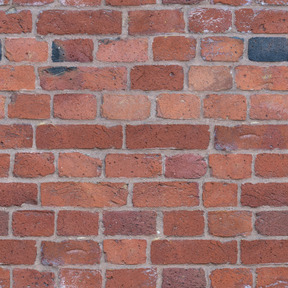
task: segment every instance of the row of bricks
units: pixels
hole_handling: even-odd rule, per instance
[[[279,263],[286,263],[288,259],[288,240],[261,240],[240,240],[240,249],[238,249],[236,240],[222,242],[217,240],[153,240],[149,249],[152,264],[158,265],[181,264],[237,264],[238,252],[240,253],[240,260],[243,265]],[[66,240],[61,242],[45,241],[41,241],[41,264],[45,266],[87,265],[91,265],[100,264],[100,260],[102,255],[99,243],[92,240]],[[6,240],[0,240],[0,259],[2,265],[33,265],[38,257],[37,256],[36,240]],[[125,255],[124,250],[129,251],[129,246],[137,246],[139,251],[143,245],[143,240],[136,240],[136,243],[130,244],[133,240],[103,240],[110,249],[105,250],[105,254],[111,254],[111,258],[121,258],[120,253]],[[119,254],[114,252],[114,250],[119,250]],[[136,262],[138,260],[132,256]],[[125,243],[128,247],[125,249]]]
[[[96,54],[96,60],[103,62],[145,62],[149,60],[148,53],[148,39],[144,38],[136,39],[107,39],[99,40],[98,48]],[[166,36],[164,37],[155,37],[152,44],[153,56],[153,61],[189,61],[195,58],[196,54],[196,41],[193,37],[177,36]],[[244,40],[240,38],[220,36],[214,37],[206,37],[201,40],[201,56],[204,61],[213,61],[236,62],[242,58],[244,50]],[[48,59],[48,43],[44,41],[39,41],[34,38],[7,38],[5,41],[5,56],[9,61],[16,62],[26,61],[33,62],[46,62]],[[248,40],[248,58],[253,61],[268,62],[287,61],[288,57],[288,40],[283,37],[255,37]],[[72,39],[70,40],[54,40],[52,43],[52,62],[92,62],[94,57],[94,44],[92,39]]]
[[[257,120],[288,120],[288,99],[287,95],[273,94],[259,94],[248,97],[238,94],[207,94],[203,100],[196,95],[190,94],[173,94],[163,93],[155,97],[156,105],[156,117],[164,119],[187,120],[201,118],[201,107],[203,107],[203,118],[225,120],[243,121],[247,119],[247,109],[249,104],[249,118]],[[145,120],[151,117],[151,107],[154,100],[145,95],[109,94],[104,94],[101,100],[102,104],[100,110],[101,117],[110,120],[123,120],[136,121]],[[56,94],[53,98],[53,117],[64,120],[96,120],[98,102],[96,96],[91,94]],[[8,110],[8,118],[29,119],[33,120],[48,119],[51,117],[51,99],[50,95],[44,94],[21,94],[17,93],[12,95],[9,99]],[[0,96],[0,119],[5,118],[5,108],[6,96]]]
[[[36,126],[36,145],[38,149],[107,149],[112,148],[121,149],[123,142],[123,127],[119,125],[111,127],[100,125],[63,125],[44,124]],[[166,148],[173,149],[196,149],[203,150],[207,149],[210,141],[209,125],[197,125],[181,124],[169,125],[145,124],[143,125],[126,125],[125,130],[125,142],[128,149]],[[231,127],[225,126],[214,126],[214,146],[216,150],[228,151],[239,150],[251,150],[260,149],[267,150],[288,148],[288,125],[239,125]],[[15,125],[0,125],[0,129],[1,149],[28,148],[32,148],[33,142],[33,129],[31,125],[13,124]]]
[[[37,26],[37,33],[41,35],[53,34],[58,35],[83,34],[94,35],[110,35],[122,33],[122,12],[110,10],[87,11],[47,10],[42,12],[38,15]],[[128,11],[128,31],[129,35],[155,35],[163,33],[185,33],[185,24],[183,11],[174,9],[172,10],[150,10]],[[283,34],[288,32],[288,26],[281,23],[288,21],[288,11],[267,9],[256,10],[248,9],[240,9],[235,11],[235,26],[238,32],[246,32],[265,34]],[[203,8],[190,9],[188,17],[189,21],[187,30],[191,33],[224,33],[232,30],[232,12],[228,9]],[[10,13],[0,12],[0,21],[5,24],[0,27],[0,33],[18,34],[25,33],[30,33],[32,30],[32,16],[31,12],[27,10],[14,13]]]
[[[122,207],[127,205],[128,191],[128,185],[124,183],[110,183],[106,182],[94,183],[72,182],[52,182],[48,183],[41,183],[41,203],[43,206],[66,207],[101,208],[108,207]],[[199,184],[191,182],[154,182],[134,183],[132,199],[133,207],[142,208],[160,207],[164,208],[183,207],[197,207],[200,203]],[[279,207],[283,207],[288,205],[287,191],[288,183],[245,183],[241,185],[240,204],[244,206],[255,208],[263,206]],[[5,207],[20,206],[24,204],[34,205],[38,205],[38,189],[37,184],[31,183],[0,183],[0,188],[1,206]],[[208,182],[203,185],[203,203],[206,208],[213,207],[221,207],[238,206],[237,197],[237,185],[234,183]]]
[[[280,285],[288,282],[288,267],[263,267],[256,269],[256,286],[253,286],[253,282],[252,269],[246,268],[233,268],[215,269],[209,272],[209,280],[206,279],[205,272],[202,268],[164,268],[161,274],[161,282],[162,288],[178,287],[185,288],[195,287],[200,288],[210,287],[211,288],[234,287],[246,287],[267,288],[275,286],[275,283]],[[106,288],[131,287],[139,287],[156,288],[157,281],[158,277],[156,268],[120,269],[114,270],[108,269],[102,279],[101,271],[97,270],[85,269],[61,268],[58,275],[60,288],[64,286],[82,288],[101,288],[104,281]],[[12,274],[13,284],[13,288],[29,287],[34,288],[40,287],[55,288],[57,281],[54,272],[46,271],[39,271],[32,269],[24,269],[14,268]],[[0,269],[0,279],[2,288],[10,288],[10,271],[7,269]]]
[[[219,154],[210,154],[208,158],[210,164],[207,164],[204,157],[194,154],[179,154],[172,156],[166,156],[164,161],[165,165],[165,173],[163,170],[162,158],[161,154],[107,154],[105,158],[105,177],[115,177],[138,178],[136,177],[149,178],[158,177],[164,174],[166,178],[173,178],[196,179],[205,176],[208,165],[210,169],[210,176],[220,179],[230,179],[237,180],[250,178],[252,175],[252,155],[244,154],[231,154],[227,155]],[[99,177],[102,173],[102,163],[101,159],[76,152],[71,153],[60,153],[58,159],[58,173],[60,177]],[[53,153],[16,153],[14,159],[13,176],[17,177],[28,178],[44,177],[55,173],[55,158]],[[264,178],[283,177],[288,177],[288,154],[257,154],[255,161],[254,168],[256,176]],[[0,154],[0,177],[9,177],[10,158],[10,154]]]
[[[288,217],[288,211],[264,211],[253,214],[249,211],[208,211],[207,215],[208,223],[208,235],[219,237],[246,237],[256,233],[266,236],[288,236],[288,229],[287,225]],[[104,211],[103,216],[103,234],[107,236],[113,235],[140,236],[156,235],[156,212],[138,211],[114,211],[112,212]],[[23,211],[14,211],[12,217],[12,231],[14,236],[23,237],[47,237],[54,236],[55,212],[44,210],[39,211],[35,210],[25,210]],[[200,236],[204,236],[205,221],[203,211],[197,210],[190,211],[180,210],[175,211],[163,212],[163,231],[163,236],[187,237]],[[93,212],[72,210],[73,211],[66,210],[57,212],[57,223],[56,236],[97,236],[99,233],[99,216],[97,212]],[[105,250],[105,246],[115,246],[113,254],[117,257],[123,253],[126,245],[132,249],[130,260],[122,262],[107,261],[116,264],[128,264],[130,265],[146,263],[146,240],[140,240],[135,243],[128,240],[108,240],[104,240],[104,251],[109,261],[109,252]],[[0,211],[0,236],[8,236],[8,230],[9,216],[8,212]],[[136,260],[141,255],[145,255],[140,257],[141,261]]]
[[[161,90],[179,91],[184,89],[184,71],[182,66],[178,65],[137,65],[127,71],[127,67],[62,67],[64,66],[50,67],[52,66],[38,68],[38,72],[40,81],[40,86],[45,90],[51,91],[56,90],[86,90],[99,91],[108,90],[112,91],[129,89],[129,85],[127,79],[129,73],[131,85],[132,90],[154,91]],[[257,90],[288,91],[288,66],[265,66],[240,65],[234,68],[226,66],[190,66],[188,74],[188,89],[194,91],[221,91],[233,89],[233,77],[236,84],[237,89],[249,91]],[[0,76],[3,80],[0,84],[0,90],[5,91],[34,90],[35,88],[36,77],[34,67],[29,65],[18,66],[6,65],[0,66]],[[235,69],[235,76],[232,75]]]

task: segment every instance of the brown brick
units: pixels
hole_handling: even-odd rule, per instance
[[[35,119],[46,119],[50,118],[50,96],[46,94],[23,94],[15,93],[10,98],[11,100],[8,106],[8,118],[30,119],[34,120]]]
[[[97,183],[65,182],[51,182],[41,184],[41,202],[43,206],[56,206],[60,207],[65,206],[93,208],[98,207],[117,207],[122,206],[126,204],[128,191],[127,190],[127,185],[123,183]]]
[[[266,267],[264,268],[257,268],[256,270],[257,276],[256,288],[264,288],[277,287],[281,288],[281,286],[284,288],[288,281],[288,268],[286,267]],[[284,286],[281,285],[283,284]]]
[[[143,177],[147,178],[160,176],[162,173],[162,158],[160,154],[108,154],[105,159],[105,171],[106,177],[126,177],[130,178],[137,177]]]
[[[46,211],[42,210],[40,211],[32,210],[28,211],[27,209],[23,211],[17,211],[13,213],[12,223],[13,235],[22,237],[33,236],[37,236],[41,237],[46,236],[52,236],[54,233],[54,211]]]
[[[100,159],[88,156],[89,155],[82,154],[78,152],[74,152],[70,153],[60,153],[58,160],[58,172],[60,177],[98,177],[101,175],[102,167],[102,163]]]
[[[0,29],[0,33],[3,34],[15,34],[28,33],[32,31],[32,15],[30,11],[26,10],[16,12],[12,13],[6,13],[6,11],[1,11],[0,14],[0,23],[2,23]]]
[[[150,112],[151,104],[149,99],[147,95],[123,95],[103,94],[103,103],[101,107],[101,113],[103,118],[114,120],[142,120],[146,119],[150,116]]]
[[[114,40],[106,39],[100,40],[98,48],[96,55],[97,60],[105,62],[144,62],[148,60],[148,43],[147,39],[118,39]]]
[[[127,265],[133,265],[142,264],[146,262],[146,240],[127,239],[119,240],[107,239],[103,241],[103,250],[105,254],[106,262],[114,264]]]
[[[9,217],[9,213],[4,211],[0,211],[0,236],[7,236],[8,234],[8,227]],[[0,278],[0,284],[2,284],[1,281],[1,275]],[[0,276],[1,274],[1,269],[0,271]]]
[[[91,120],[96,118],[97,112],[97,100],[95,96],[90,94],[58,94],[54,96],[53,105],[53,109],[54,117],[66,120],[71,120],[69,119],[78,120]]]
[[[94,212],[82,211],[68,210],[63,211],[59,211],[57,221],[57,235],[64,236],[83,236],[98,235],[98,225],[99,217],[98,213]]]
[[[194,236],[203,235],[204,231],[204,222],[203,211],[185,211],[181,210],[181,211],[164,212],[164,217],[163,221],[164,227],[164,235],[169,236],[179,236],[177,237],[186,236]]]
[[[153,182],[149,183],[135,183],[133,193],[133,205],[136,207],[190,207],[199,205],[199,189],[197,183],[185,182]]]
[[[196,119],[200,117],[200,105],[201,105],[199,97],[195,95],[189,94],[160,94],[157,98],[157,117],[169,119]]]
[[[198,149],[202,150],[208,147],[210,135],[209,134],[209,126],[205,125],[184,125],[140,125],[136,126],[128,125],[126,127],[126,144],[128,149],[136,149],[159,148],[165,148],[188,149]]]
[[[143,90],[147,91],[154,90],[182,90],[183,88],[184,77],[183,68],[177,65],[146,65],[144,66],[134,66],[131,71],[130,75],[131,81],[131,89],[136,90]]]
[[[104,235],[127,235],[131,236],[142,235],[152,235],[156,233],[156,213],[151,211],[111,211],[107,211],[103,213]]]
[[[53,34],[57,35],[74,34],[103,35],[108,34],[120,34],[122,29],[122,15],[120,11],[104,10],[91,11],[87,10],[76,11],[54,10],[48,10],[40,12],[38,16],[37,27],[38,34],[42,35]]]
[[[170,240],[172,241],[164,240],[154,240],[151,245],[151,259],[152,263],[157,265],[178,264],[207,264],[211,263],[216,264],[224,264],[228,263],[235,264],[237,260],[237,245],[236,241],[223,242],[212,240]]]
[[[10,161],[10,155],[8,154],[0,154],[0,177],[8,177],[9,173]]]
[[[53,153],[17,153],[15,156],[14,167],[13,172],[14,176],[18,177],[29,178],[43,177],[54,173],[55,172],[54,161],[54,157]]]
[[[99,125],[55,125],[49,124],[47,125],[39,125],[36,129],[36,144],[38,149],[67,149],[72,148],[77,149],[90,149],[97,148],[101,149],[114,148],[122,148],[122,126],[107,127]]]

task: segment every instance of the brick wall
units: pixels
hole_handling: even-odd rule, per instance
[[[130,0],[2,0],[0,10],[1,57],[0,75],[0,288],[225,288],[288,288],[288,124],[288,58],[288,4],[287,0]]]

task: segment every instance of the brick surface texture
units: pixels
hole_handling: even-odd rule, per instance
[[[0,288],[288,288],[288,0],[0,0]]]

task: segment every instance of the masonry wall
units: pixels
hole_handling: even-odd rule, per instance
[[[0,11],[1,56],[0,73],[0,286],[18,288],[161,288],[249,288],[288,287],[288,152],[288,65],[288,13],[287,0],[216,0],[212,2],[195,0],[84,0],[2,0]]]

